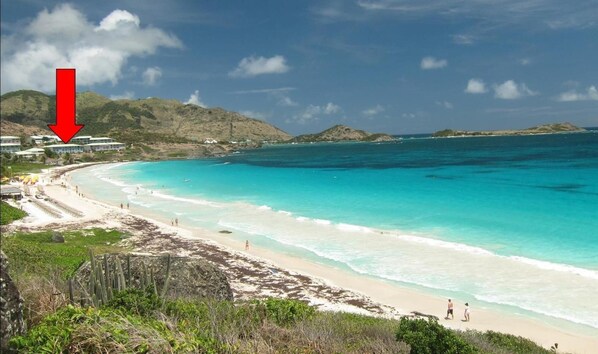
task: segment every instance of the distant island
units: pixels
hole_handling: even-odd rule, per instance
[[[359,130],[343,125],[336,125],[319,133],[300,135],[291,139],[290,142],[299,143],[324,142],[338,142],[345,141],[368,142],[376,142],[391,141],[395,140],[393,137],[387,134],[379,133],[370,133],[363,130]]]
[[[546,124],[519,130],[506,130],[484,131],[464,131],[448,129],[443,130],[433,133],[432,137],[457,137],[480,136],[514,136],[527,135],[550,134],[560,133],[579,132],[585,132],[586,130],[567,122],[563,123],[558,123]]]

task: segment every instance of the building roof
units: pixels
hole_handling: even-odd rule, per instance
[[[20,139],[20,137],[16,136],[0,136],[1,139]]]
[[[91,137],[90,140],[99,140],[108,139],[112,139],[108,137]]]
[[[74,144],[55,144],[53,145],[47,145],[46,148],[66,147],[82,147],[82,145]]]
[[[116,145],[125,145],[124,143],[116,142],[108,142],[106,143],[92,143],[85,145],[88,146],[99,146]]]
[[[3,194],[10,194],[21,193],[21,191],[18,187],[12,186],[1,186],[0,189],[0,193]]]
[[[19,147],[22,145],[19,143],[0,143],[1,146],[15,146]]]
[[[73,137],[72,139],[92,139],[92,136],[75,136],[77,137]]]

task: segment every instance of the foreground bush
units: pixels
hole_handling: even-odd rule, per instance
[[[22,218],[28,215],[27,213],[23,211],[8,204],[7,202],[1,201],[0,204],[0,225],[5,225],[9,224],[14,221]]]
[[[399,325],[396,335],[396,340],[405,342],[411,346],[410,354],[430,354],[443,353],[447,354],[468,353],[477,353],[473,346],[472,346],[453,331],[444,327],[434,320],[414,319],[402,318]]]

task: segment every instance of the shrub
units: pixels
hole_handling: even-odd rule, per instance
[[[108,303],[108,307],[126,312],[131,312],[136,315],[145,316],[150,314],[161,307],[162,301],[154,292],[147,289],[130,288],[119,292],[115,292],[112,298]]]
[[[410,319],[403,317],[400,322],[396,335],[396,340],[405,342],[411,346],[411,354],[431,354],[472,353],[476,352],[473,347],[454,332],[442,326],[436,320]]]
[[[265,308],[266,316],[268,319],[281,326],[290,326],[298,321],[311,318],[315,312],[314,308],[301,301],[286,299],[270,298],[266,300],[258,302],[258,306],[262,306]]]
[[[3,201],[0,204],[0,224],[5,225],[22,218],[28,215],[27,213],[17,208],[14,207]]]

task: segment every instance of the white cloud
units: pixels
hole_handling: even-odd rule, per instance
[[[26,24],[24,30],[2,37],[1,66],[1,84],[3,92],[21,89],[32,89],[53,92],[55,88],[55,68],[77,68],[77,84],[82,87],[109,82],[115,85],[120,79],[123,68],[130,57],[152,55],[161,47],[179,48],[183,45],[175,36],[153,27],[142,27],[138,16],[123,10],[115,10],[107,16],[97,25],[87,20],[84,14],[68,4],[57,5],[52,11],[43,10],[30,22]]]
[[[424,57],[421,61],[420,66],[422,70],[440,69],[441,68],[446,67],[448,63],[447,60],[443,59],[437,59],[433,57],[429,56],[428,57]]]
[[[291,107],[292,106],[296,106],[299,104],[298,103],[292,100],[289,96],[285,95],[278,93],[280,94],[273,94],[278,100],[278,105],[283,106]]]
[[[229,77],[240,78],[254,77],[258,75],[269,74],[279,74],[287,72],[290,68],[286,63],[286,59],[280,55],[276,55],[270,58],[250,56],[242,59],[236,68],[228,73]]]
[[[598,101],[598,89],[593,85],[588,87],[586,92],[578,92],[575,90],[568,91],[560,94],[556,101],[565,102],[582,101],[589,100],[593,100]]]
[[[529,58],[523,58],[519,60],[520,65],[525,66],[527,66],[531,64],[532,62],[533,61]]]
[[[385,111],[385,108],[379,104],[375,106],[364,110],[362,112],[363,115],[368,117],[372,117],[381,113]]]
[[[488,24],[487,28],[498,28],[505,26],[520,24],[537,27],[554,29],[569,28],[585,28],[597,26],[595,0],[564,1],[560,0],[534,0],[530,1],[512,0],[488,1],[437,0],[358,0],[357,4],[365,15],[374,14],[392,15],[409,18],[426,17],[434,18],[465,19]],[[350,16],[349,9],[340,9],[336,12],[328,15],[339,20],[349,20],[355,18],[355,15]],[[358,19],[364,19],[362,14]]]
[[[471,35],[465,34],[458,34],[452,36],[452,39],[455,44],[464,45],[472,45],[475,41],[475,37]]]
[[[156,66],[157,67],[148,67],[144,72],[142,75],[143,79],[143,83],[146,85],[151,86],[155,85],[160,77],[162,76],[162,72],[160,68]]]
[[[482,94],[487,92],[488,91],[485,84],[483,80],[474,78],[473,78],[468,81],[467,87],[464,91],[464,92],[472,94]]]
[[[112,100],[129,99],[133,99],[134,97],[134,92],[130,91],[126,91],[125,93],[118,95],[120,94],[115,95],[111,95],[110,98]]]
[[[494,85],[495,98],[504,99],[518,99],[523,97],[536,95],[538,93],[531,90],[523,83],[519,84],[512,80],[509,80],[499,85],[497,84]]]
[[[453,109],[453,104],[451,102],[445,101],[436,101],[435,103],[438,105],[443,107],[447,109]]]
[[[337,113],[341,111],[341,107],[331,102],[330,102],[325,105],[319,106],[321,105],[311,105],[307,106],[305,110],[299,115],[295,117],[296,122],[300,124],[304,124],[308,123],[312,121],[317,121],[321,115],[329,115]]]
[[[196,90],[191,94],[188,100],[183,103],[187,104],[191,104],[196,105],[203,108],[207,108],[206,107],[205,103],[203,103],[200,97],[199,92],[200,91]]]
[[[262,113],[249,110],[244,110],[242,111],[238,112],[244,116],[256,119],[265,120],[266,120],[267,116],[266,115]]]

